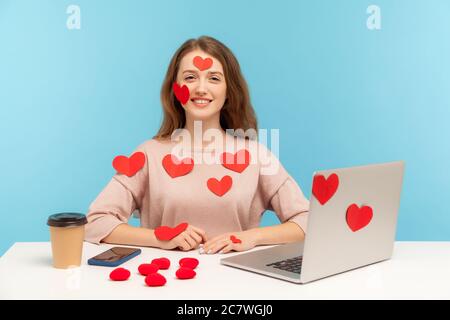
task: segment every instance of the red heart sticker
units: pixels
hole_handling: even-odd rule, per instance
[[[182,105],[186,104],[189,99],[190,95],[189,88],[185,85],[184,84],[181,88],[178,84],[179,83],[174,82],[173,85],[173,90],[174,94],[177,99]]]
[[[213,64],[213,60],[210,58],[208,58],[204,59],[199,56],[195,56],[197,57],[194,57],[193,62],[194,66],[195,66],[201,71],[209,69],[212,65]]]
[[[171,154],[167,154],[162,160],[162,164],[165,170],[169,175],[170,177],[174,178],[188,174],[189,172],[193,170],[194,164],[194,163],[192,158],[185,158],[181,161],[175,156]]]
[[[134,175],[144,166],[145,162],[145,154],[142,152],[136,152],[129,158],[125,156],[121,155],[115,157],[112,164],[115,170],[119,173],[124,174],[130,177]]]
[[[180,267],[176,272],[176,277],[179,279],[190,279],[195,277],[196,276],[196,272],[193,269],[184,267]]]
[[[146,284],[151,287],[163,286],[167,282],[165,277],[162,275],[158,273],[153,273],[146,276],[145,281]]]
[[[164,241],[168,241],[172,239],[184,231],[185,231],[188,226],[188,223],[180,223],[180,224],[173,228],[167,226],[163,226],[157,227],[154,231],[156,237],[160,240]]]
[[[232,242],[232,243],[239,244],[243,242],[238,238],[236,238],[233,234],[232,236],[231,234],[230,239]]]
[[[242,149],[235,153],[235,154],[223,152],[221,156],[221,162],[224,167],[236,172],[240,173],[244,171],[248,166],[250,162],[250,154],[248,150],[244,149]]]
[[[179,261],[179,265],[182,267],[193,269],[194,269],[198,266],[199,262],[199,260],[195,258],[190,258],[186,257],[188,258],[183,258]]]
[[[152,264],[141,264],[138,268],[138,270],[140,274],[145,276],[152,273],[156,273],[159,269],[159,265],[158,265],[154,263],[150,263]]]
[[[355,232],[363,228],[369,224],[373,216],[373,209],[369,206],[363,206],[360,208],[355,204],[351,204],[347,210],[346,217],[347,223],[351,230]]]
[[[323,205],[334,195],[338,188],[339,183],[339,179],[337,174],[332,173],[327,179],[322,175],[318,175],[314,176],[313,183],[312,192],[318,201]]]
[[[152,264],[155,264],[159,266],[159,269],[164,270],[165,270],[169,269],[170,265],[170,260],[167,258],[162,257],[162,258],[153,259],[152,262]]]
[[[220,181],[215,178],[212,178],[208,179],[207,184],[208,189],[218,196],[222,196],[227,193],[230,189],[232,185],[232,178],[227,175],[223,177]]]
[[[130,271],[124,268],[116,268],[111,272],[109,276],[111,280],[116,281],[123,281],[127,280],[130,276]]]

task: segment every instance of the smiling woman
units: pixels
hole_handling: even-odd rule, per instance
[[[169,65],[163,84],[161,92],[161,98],[164,114],[163,122],[160,129],[155,138],[168,138],[176,128],[185,128],[192,129],[193,117],[203,120],[203,126],[205,130],[218,123],[223,130],[230,129],[257,130],[257,123],[256,116],[251,103],[247,84],[241,72],[239,64],[232,52],[218,40],[205,36],[197,39],[191,39],[185,42],[175,53]],[[193,95],[186,104],[177,101],[172,93],[172,89],[174,82],[181,86],[186,85],[189,91]],[[198,109],[208,106],[203,110]],[[211,121],[205,122],[208,118]]]
[[[303,240],[305,234],[309,204],[298,185],[282,166],[274,155],[258,142],[245,135],[257,131],[256,116],[250,101],[248,89],[236,58],[224,44],[210,37],[187,40],[176,52],[171,61],[161,91],[164,118],[160,130],[154,138],[138,147],[136,151],[145,155],[145,165],[132,176],[117,174],[90,206],[86,231],[86,240],[96,243],[103,242],[187,250],[198,248],[202,245],[204,253],[212,253],[248,250],[258,245],[285,243]],[[266,209],[275,211],[282,224],[269,227],[259,227],[262,215]],[[215,131],[213,148],[198,143],[196,137],[203,137],[203,133],[195,134],[200,126],[200,131]],[[141,228],[136,228],[126,224],[134,210],[140,210]],[[194,137],[194,148],[178,139],[187,136],[188,141]],[[170,232],[170,237],[159,236],[163,230]],[[214,161],[198,161],[206,156]],[[267,172],[267,165],[275,169]],[[260,155],[269,155],[264,160]]]

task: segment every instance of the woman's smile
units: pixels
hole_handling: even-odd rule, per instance
[[[196,107],[203,108],[209,105],[212,101],[211,99],[201,98],[199,98],[195,97],[191,99],[191,100]]]

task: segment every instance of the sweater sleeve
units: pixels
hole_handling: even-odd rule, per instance
[[[274,154],[271,153],[268,149],[262,148],[267,153],[265,159],[261,165],[259,181],[259,191],[262,196],[264,209],[274,211],[281,222],[291,221],[295,223],[306,233],[309,205],[309,200],[304,195],[298,184],[289,174]]]
[[[297,183],[290,177],[289,177],[279,188],[271,199],[267,209],[275,211],[281,222],[291,221],[295,223],[306,233],[309,205],[309,201],[306,199]]]
[[[115,229],[118,225],[127,223],[133,211],[141,209],[143,199],[148,187],[148,158],[146,154],[146,161],[143,168],[134,175],[130,177],[118,173],[114,175],[110,181],[91,204],[87,215],[88,223],[85,230],[85,240],[93,243],[98,244]],[[141,145],[136,151],[140,151],[145,153]]]

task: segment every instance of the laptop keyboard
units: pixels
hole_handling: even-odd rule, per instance
[[[301,268],[303,256],[299,256],[292,258],[283,260],[268,264],[265,266],[271,266],[271,267],[291,272],[300,274],[301,272]]]

